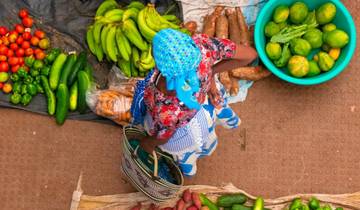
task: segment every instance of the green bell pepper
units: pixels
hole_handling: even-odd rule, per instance
[[[20,81],[16,82],[15,82],[13,86],[13,90],[11,90],[15,93],[21,93],[22,82],[18,82]]]
[[[20,78],[18,74],[12,74],[10,77],[10,78],[12,82],[16,82],[19,81]]]
[[[27,87],[27,93],[31,95],[31,96],[35,96],[37,93],[37,86],[34,84],[28,84]]]
[[[48,76],[49,76],[51,68],[52,67],[46,66],[42,68],[41,71],[41,75]]]
[[[27,94],[27,84],[23,84],[21,87],[21,93],[22,95]]]
[[[35,60],[34,56],[31,56],[27,57],[24,59],[25,65],[31,68],[33,65]]]
[[[38,76],[40,73],[40,71],[38,70],[32,69],[30,72],[31,76],[34,77]]]
[[[24,79],[24,83],[27,84],[31,84],[33,81],[33,77],[29,75],[27,75]]]
[[[44,90],[41,84],[36,84],[37,90],[37,92],[43,94],[44,92]]]
[[[18,76],[23,78],[27,75],[27,71],[22,67],[20,67],[17,72],[17,74],[20,75]]]
[[[10,97],[10,102],[14,104],[19,104],[20,103],[22,98],[20,94],[15,92],[16,93],[13,93]]]
[[[21,99],[21,103],[23,106],[27,106],[31,101],[32,100],[32,96],[31,95],[26,93],[26,94],[23,95]]]
[[[44,67],[44,62],[41,60],[35,60],[33,66],[34,69],[40,69]]]

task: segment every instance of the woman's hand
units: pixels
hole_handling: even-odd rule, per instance
[[[209,99],[211,103],[215,108],[219,108],[220,107],[223,100],[220,92],[216,86],[215,78],[213,77],[212,77],[210,85],[210,88],[208,94]]]
[[[164,140],[158,139],[154,137],[150,136],[148,136],[140,140],[140,147],[146,151],[146,152],[150,154],[154,151],[157,146],[165,144],[168,140],[169,139]]]

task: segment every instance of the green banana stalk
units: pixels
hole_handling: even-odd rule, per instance
[[[116,30],[116,42],[118,50],[120,54],[124,60],[129,61],[130,59],[130,54],[129,54],[126,46],[124,45],[129,44],[127,39],[123,33],[120,27],[119,26]]]
[[[117,27],[115,26],[111,26],[107,34],[106,39],[106,50],[108,53],[109,57],[112,61],[116,62],[118,61],[117,57],[118,53],[118,49],[116,45],[116,39],[115,39]]]
[[[108,55],[107,48],[106,39],[107,41],[107,35],[110,29],[111,29],[111,25],[106,25],[101,32],[101,46],[103,50],[103,52],[107,55]]]
[[[134,21],[130,19],[129,19],[124,22],[123,21],[122,29],[125,35],[131,43],[132,43],[141,50],[143,50],[143,51],[148,49],[148,45],[146,41],[144,40],[143,39]]]
[[[126,20],[131,18],[132,19],[135,21],[137,21],[137,18],[140,10],[139,10],[136,8],[130,8],[128,9],[124,11],[126,12],[124,12],[122,20],[123,22],[126,21]]]
[[[146,8],[145,8],[139,12],[138,19],[138,26],[142,35],[144,36],[147,41],[151,42],[153,38],[156,34],[156,31],[155,31],[148,26],[146,22],[145,11],[146,13]],[[140,48],[139,48],[139,49],[143,50]]]
[[[89,49],[93,55],[94,53],[95,55],[96,50],[95,47],[95,43],[93,35],[93,31],[94,27],[93,25],[90,25],[87,30],[86,37],[86,39]]]
[[[140,57],[138,49],[136,47],[132,47],[132,60],[136,68],[139,68],[139,63]]]
[[[141,10],[146,6],[141,2],[137,1],[133,1],[127,6],[128,10],[130,8],[135,8],[139,10]]]
[[[96,21],[94,25],[93,34],[93,38],[94,36],[95,43],[99,44],[101,40],[100,39],[101,35],[100,37],[103,27],[104,27],[104,23],[100,22],[101,21]]]
[[[123,72],[126,77],[131,77],[131,68],[130,61],[125,61],[124,59],[120,59],[118,62],[118,66],[122,72]]]
[[[103,2],[98,8],[96,12],[96,13],[95,17],[103,16],[106,12],[112,9],[118,8],[119,6],[115,0],[107,0]]]

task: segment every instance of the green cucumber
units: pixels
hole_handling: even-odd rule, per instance
[[[69,104],[69,108],[71,111],[75,111],[77,108],[78,92],[78,82],[75,82],[70,89],[70,95]]]
[[[68,88],[66,84],[59,84],[59,86],[57,90],[56,97],[57,101],[55,117],[56,117],[56,122],[58,125],[62,125],[65,121],[68,113],[69,105],[69,92]]]
[[[67,82],[68,86],[72,86],[75,81],[76,81],[77,75],[80,70],[83,70],[87,62],[87,56],[85,52],[81,52],[78,57],[75,64],[73,66],[72,70],[69,75],[67,79]]]
[[[48,111],[49,115],[54,115],[56,110],[56,99],[55,95],[51,89],[49,85],[48,79],[44,75],[40,76],[40,81],[41,79],[42,86],[45,92],[46,98],[47,96],[47,101]]]
[[[68,56],[64,65],[61,72],[61,76],[60,79],[59,84],[67,84],[67,78],[68,78],[70,74],[73,69],[73,67],[76,62],[77,58],[76,54],[72,54]]]
[[[49,82],[50,87],[53,91],[57,89],[59,82],[60,77],[61,75],[61,71],[67,59],[67,55],[63,53],[60,53],[55,60],[52,66],[50,71]]]
[[[230,207],[234,205],[235,204],[242,204],[246,203],[247,199],[247,197],[243,194],[240,193],[238,194],[224,195],[219,197],[217,201],[217,205],[220,207]]]
[[[93,82],[93,69],[90,63],[86,63],[84,70],[88,75],[91,82],[92,80]]]
[[[264,210],[264,199],[261,197],[257,197],[254,203],[253,210]]]
[[[252,210],[252,207],[245,206],[240,204],[234,204],[231,209],[232,210]]]
[[[81,114],[85,113],[87,107],[86,98],[86,93],[87,91],[90,87],[91,82],[89,77],[87,73],[84,71],[79,71],[78,74],[78,110]]]
[[[216,204],[215,204],[210,200],[203,194],[200,194],[200,199],[201,203],[203,206],[207,206],[209,209],[210,210],[219,210],[219,209]]]

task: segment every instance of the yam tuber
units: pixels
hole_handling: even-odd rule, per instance
[[[208,35],[209,37],[213,37],[215,36],[216,24],[216,20],[221,14],[224,8],[225,7],[219,6],[218,5],[210,15],[205,16],[204,20],[204,24],[202,33]]]
[[[260,65],[261,66],[257,66],[243,67],[237,68],[232,70],[232,76],[237,78],[239,79],[243,79],[248,80],[257,81],[264,78],[268,77],[272,73],[270,72],[262,66]]]
[[[219,38],[223,39],[227,39],[229,35],[228,30],[228,20],[226,16],[225,15],[221,15],[217,18],[216,23],[216,37]]]
[[[239,90],[239,79],[234,77],[231,74],[230,76],[231,82],[230,95],[232,96],[236,96],[238,94]]]
[[[241,44],[241,41],[240,30],[237,15],[235,10],[231,9],[227,9],[226,12],[226,16],[228,17],[229,27],[229,34],[230,38],[233,42],[237,44]]]
[[[196,33],[197,29],[197,23],[194,21],[189,21],[183,24],[183,25],[191,34],[192,35]]]
[[[248,26],[242,12],[240,7],[237,7],[236,9],[236,13],[239,26],[240,30],[240,43],[246,46],[250,46],[250,36]]]
[[[220,73],[219,74],[219,80],[223,85],[227,93],[228,92],[229,92],[232,86],[232,84],[229,73],[228,71],[224,71]]]

